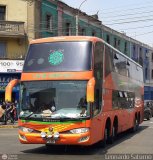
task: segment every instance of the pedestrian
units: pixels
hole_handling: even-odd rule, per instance
[[[4,119],[4,123],[6,126],[9,119],[10,119],[13,124],[14,122],[14,109],[11,103],[11,101],[10,103],[7,99],[5,103],[4,101],[5,106],[6,106]]]
[[[19,104],[17,100],[15,102],[16,115],[16,120],[18,120],[20,111]]]
[[[5,125],[7,125],[7,122],[9,118],[8,113],[9,104],[7,100],[6,102],[3,102],[2,106],[5,111],[3,115],[4,126]]]
[[[4,122],[4,120],[5,108],[6,108],[4,104],[0,105],[0,121]]]
[[[11,121],[14,125],[15,119],[15,107],[14,103],[11,103],[10,108],[10,112],[9,112]]]

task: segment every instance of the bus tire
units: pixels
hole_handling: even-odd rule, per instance
[[[108,142],[109,144],[113,144],[116,138],[117,134],[117,129],[114,125],[112,128],[112,135],[108,138]]]
[[[104,138],[100,141],[98,143],[98,147],[99,147],[102,148],[100,147],[105,148],[106,147],[107,141],[107,134],[108,132],[106,127],[104,133]]]
[[[136,132],[138,130],[139,126],[139,122],[137,118],[135,116],[134,125],[132,128],[132,132]]]

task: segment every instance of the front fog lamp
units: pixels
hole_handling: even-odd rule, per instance
[[[78,128],[76,129],[70,130],[71,133],[76,134],[85,133],[89,131],[89,128]]]
[[[29,133],[33,132],[33,129],[24,127],[20,127],[18,128],[24,132]]]
[[[41,132],[41,137],[44,138],[47,136],[46,132]]]

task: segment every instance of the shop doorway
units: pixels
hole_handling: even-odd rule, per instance
[[[13,92],[12,95],[12,102],[18,101],[19,99],[19,93],[17,92]],[[2,104],[5,100],[5,92],[0,92],[0,104]]]

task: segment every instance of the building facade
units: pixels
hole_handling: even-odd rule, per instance
[[[12,58],[12,59],[16,58],[20,58],[20,56],[24,55],[25,49],[25,34],[24,27],[26,18],[27,20],[26,13],[27,15],[26,10],[22,10],[21,6],[25,7],[24,6],[26,5],[25,2],[20,1],[18,4],[16,0],[16,3],[12,3],[12,1],[10,0],[1,0],[0,3],[0,58]]]
[[[84,35],[87,36],[95,36],[104,39],[108,43],[113,46],[138,63],[143,66],[144,71],[145,93],[145,99],[153,99],[153,48],[134,39],[128,36],[124,33],[118,32],[102,24],[102,23],[98,18],[98,14],[92,15],[88,15],[78,9],[71,7],[59,0],[13,0],[13,4],[11,0],[1,0],[0,3],[0,59],[24,59],[25,57],[29,42],[33,39],[38,38],[58,36]]]
[[[28,44],[27,32],[28,16],[28,3],[24,1],[14,0],[12,3],[12,0],[1,0],[0,3],[0,103],[5,100],[5,88],[9,82],[11,80],[15,78],[20,79],[21,73],[26,52]],[[13,97],[14,101],[19,99],[19,88],[18,86],[13,89]]]

